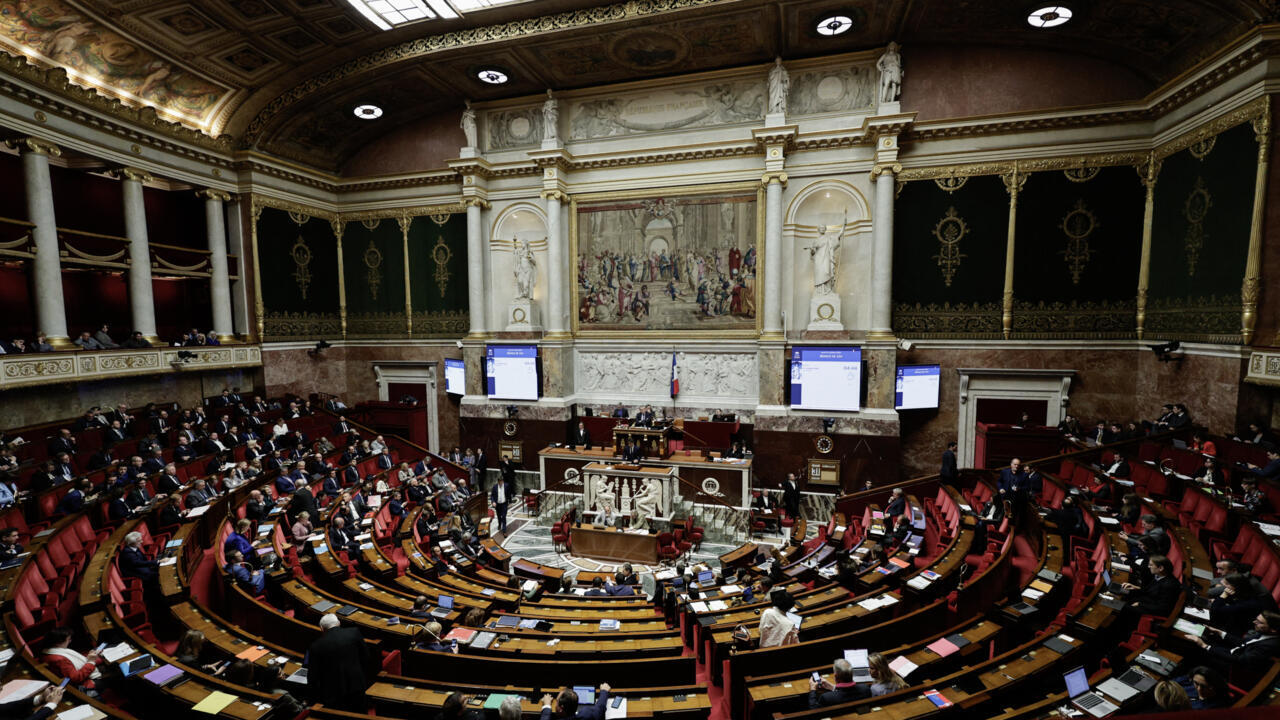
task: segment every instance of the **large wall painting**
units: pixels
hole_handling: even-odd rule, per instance
[[[758,241],[761,220],[759,191],[748,184],[712,189],[675,190],[661,195],[643,193],[581,196],[574,201],[574,277],[575,326],[578,331],[730,331],[744,333],[757,331],[760,259]]]

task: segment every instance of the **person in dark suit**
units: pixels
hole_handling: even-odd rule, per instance
[[[358,552],[360,543],[355,540],[356,531],[347,527],[347,518],[341,514],[336,514],[333,518],[329,533],[329,542],[331,549],[345,551],[350,555]]]
[[[188,509],[200,507],[209,503],[216,495],[213,491],[209,489],[203,479],[198,479],[194,481],[192,489],[187,493],[184,499],[184,506]]]
[[[265,576],[261,570],[253,569],[245,561],[243,552],[238,549],[233,549],[226,553],[227,563],[225,568],[229,575],[244,589],[255,595],[261,594],[265,588]]]
[[[572,438],[572,444],[580,446],[589,446],[591,443],[591,438],[589,432],[587,431],[583,422],[579,422]]]
[[[1265,611],[1258,614],[1253,621],[1253,629],[1242,636],[1237,636],[1226,633],[1222,633],[1220,638],[1206,640],[1202,637],[1187,636],[1187,638],[1207,651],[1209,657],[1231,667],[1254,668],[1267,666],[1280,656],[1280,612]]]
[[[608,596],[608,592],[604,588],[604,581],[599,577],[597,577],[592,580],[592,587],[585,592],[585,596]]]
[[[809,687],[809,708],[819,708],[871,697],[870,685],[857,685],[853,680],[853,666],[846,660],[842,658],[836,660],[833,665],[834,684],[821,680],[815,681],[810,678]],[[819,690],[826,691],[819,694]]]
[[[998,492],[1002,495],[1012,497],[1020,483],[1020,477],[1022,474],[1020,458],[1015,457],[1011,459],[1010,465],[1008,467],[1001,469],[997,484]]]
[[[261,491],[257,489],[250,491],[248,499],[245,506],[245,517],[255,524],[260,524],[266,521],[269,516],[271,506],[265,499]]]
[[[334,475],[331,469],[324,474],[324,479],[322,485],[322,491],[324,495],[330,498],[337,497],[341,492],[341,488],[336,477]]]
[[[1172,562],[1165,555],[1154,555],[1149,558],[1147,564],[1151,577],[1142,587],[1124,582],[1123,587],[1130,592],[1126,597],[1129,609],[1140,614],[1167,616],[1181,596],[1181,587],[1173,574]]]
[[[333,428],[333,432],[337,434],[349,434],[354,430],[354,426],[346,419],[345,415],[340,415],[337,423],[334,424]]]
[[[1248,631],[1254,618],[1261,612],[1276,609],[1276,605],[1270,593],[1263,587],[1255,587],[1256,580],[1244,573],[1230,573],[1222,579],[1221,590],[1210,606],[1210,622],[1213,627],[1220,629],[1228,634],[1242,635]]]
[[[629,416],[629,412],[624,406],[619,406],[612,412],[612,417],[617,418],[626,418]]]
[[[388,512],[394,522],[398,524],[407,513],[407,511],[403,504],[401,491],[397,488],[390,491],[388,503]]]
[[[0,704],[0,718],[7,720],[45,720],[53,716],[57,707],[62,700],[65,689],[57,685],[49,685],[30,698]]]
[[[358,628],[342,628],[336,614],[325,614],[318,623],[323,632],[322,636],[311,644],[305,656],[305,662],[308,669],[307,680],[308,690],[312,700],[325,706],[352,712],[364,712],[366,705],[366,692],[368,685],[365,674],[368,652],[363,638]]]
[[[6,562],[14,559],[24,552],[24,548],[19,541],[19,531],[15,528],[6,528],[0,535],[0,562]]]
[[[54,514],[72,514],[78,512],[83,509],[93,487],[91,481],[87,478],[81,478],[73,489],[66,494],[59,503]]]
[[[302,511],[306,511],[314,518],[318,518],[320,514],[316,499],[309,487],[304,485],[293,492],[288,508],[288,517],[294,518]]]
[[[1131,473],[1131,468],[1124,455],[1120,452],[1116,452],[1112,463],[1105,469],[1106,475],[1113,478],[1128,479]]]
[[[132,513],[132,510],[124,498],[123,490],[117,488],[111,492],[111,499],[108,506],[108,517],[112,522],[122,521],[129,518]]]
[[[177,444],[173,450],[173,458],[175,462],[183,463],[188,462],[198,456],[197,452],[189,443],[186,437],[180,436]]]
[[[607,703],[611,689],[610,684],[602,683],[597,691],[594,705],[587,707],[580,707],[578,697],[575,691],[571,689],[563,689],[554,697],[548,693],[543,696],[540,720],[561,720],[565,719],[586,720],[604,720],[606,713]]]
[[[501,479],[510,482],[514,485],[516,468],[509,455],[504,455],[500,464]]]
[[[1249,463],[1247,465],[1251,474],[1258,478],[1274,480],[1280,480],[1280,448],[1274,446],[1266,450],[1268,461],[1266,465],[1262,467]]]
[[[164,474],[159,477],[157,481],[157,490],[162,494],[169,495],[182,489],[183,484],[178,476],[176,467],[172,462],[164,467]]]
[[[173,493],[168,496],[168,501],[161,506],[158,512],[157,527],[162,528],[177,526],[182,524],[183,520],[181,513],[181,495],[178,493]]]
[[[904,514],[907,508],[907,502],[906,497],[902,488],[893,488],[885,510],[885,518],[898,518]]]
[[[155,583],[158,578],[158,562],[148,558],[140,549],[142,534],[136,531],[128,533],[125,537],[124,547],[119,556],[117,562],[121,574],[127,577],[134,577],[140,579],[145,586]]]
[[[611,582],[607,583],[606,591],[609,595],[616,596],[633,596],[635,593],[633,587],[629,584],[624,582],[627,578],[623,572],[620,570],[615,572],[614,576]]]
[[[948,442],[946,449],[943,454],[940,472],[940,480],[945,483],[955,483],[958,479],[958,468],[956,452],[957,443],[954,439]]]
[[[507,528],[507,516],[509,504],[516,496],[515,485],[504,477],[494,484],[490,491],[490,500],[494,507],[495,515],[498,520],[499,530],[505,535]]]
[[[628,440],[628,444],[624,447],[622,455],[623,459],[628,462],[639,462],[643,457],[643,453],[640,447],[632,440]]]
[[[1120,537],[1126,541],[1132,553],[1139,548],[1143,538],[1151,539],[1160,553],[1167,553],[1171,546],[1171,538],[1160,525],[1158,517],[1152,514],[1143,514],[1140,518],[1140,525],[1143,532],[1137,535],[1121,532]]]
[[[800,513],[800,506],[801,496],[796,477],[794,473],[788,473],[782,485],[782,505],[790,518],[798,518]]]
[[[72,436],[71,431],[65,428],[60,431],[58,436],[51,439],[48,444],[48,455],[53,458],[60,453],[75,454],[77,447],[76,438]]]
[[[773,499],[766,491],[754,491],[751,506],[755,510],[769,510],[774,508],[775,504]]]

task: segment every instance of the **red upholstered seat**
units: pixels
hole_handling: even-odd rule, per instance
[[[672,533],[668,532],[662,532],[657,537],[657,554],[660,559],[668,559],[673,560],[681,554]]]

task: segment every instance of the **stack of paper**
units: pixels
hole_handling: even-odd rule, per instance
[[[912,662],[904,656],[899,656],[889,663],[889,667],[901,677],[905,678],[919,666]]]

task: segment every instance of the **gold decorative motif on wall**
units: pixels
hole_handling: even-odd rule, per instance
[[[366,279],[367,278],[371,299],[376,300],[382,279],[382,268],[383,256],[371,237],[368,246],[365,250],[362,259],[367,269]]]
[[[1080,338],[1096,339],[1132,337],[1136,335],[1136,303],[1132,300],[1108,301],[1095,301],[1047,302],[1015,301],[1013,308],[1013,330],[1017,337],[1024,339]]]
[[[416,337],[433,336],[454,336],[467,333],[469,329],[469,315],[467,311],[450,311],[430,312],[416,311],[411,314],[413,330],[412,334]]]
[[[1188,276],[1194,276],[1198,263],[1199,255],[1208,236],[1203,227],[1203,223],[1212,204],[1212,198],[1202,177],[1197,177],[1195,184],[1184,204],[1183,214],[1188,223],[1184,239],[1185,257],[1187,264]]]
[[[291,249],[290,253],[295,264],[295,269],[293,276],[301,295],[302,299],[306,299],[312,277],[309,266],[313,256],[303,236],[299,235]]]
[[[1187,298],[1155,298],[1150,300],[1146,311],[1145,328],[1148,333],[1188,341],[1238,344],[1240,340],[1241,297],[1237,294],[1228,294]]]
[[[270,312],[265,314],[263,336],[266,341],[284,340],[302,337],[310,339],[341,336],[341,322],[338,314],[284,312],[280,313]]]
[[[451,217],[451,213],[439,213],[427,215],[429,218],[439,226],[445,225]]]
[[[1096,177],[1100,173],[1101,167],[1094,167],[1080,166],[1082,167],[1064,169],[1063,174],[1068,180],[1074,183],[1084,183]]]
[[[302,225],[309,221],[310,216],[303,212],[292,210],[286,210],[289,217],[295,224]]]
[[[348,322],[348,337],[404,337],[406,333],[405,315],[400,312],[382,312],[380,313],[354,313],[349,315]]]
[[[1000,303],[944,303],[940,304],[902,303],[894,307],[892,324],[895,334],[901,337],[936,338],[957,337],[994,339],[1002,337],[1002,309]]]
[[[964,220],[958,216],[957,210],[953,206],[948,208],[945,215],[935,226],[933,234],[939,243],[939,254],[932,256],[940,269],[946,286],[950,286],[962,260],[966,255],[960,252],[959,244],[969,231],[968,227]]]
[[[948,176],[936,178],[934,181],[938,188],[948,193],[953,193],[963,187],[967,182],[969,178],[966,176]]]
[[[1203,160],[1214,149],[1218,135],[1214,135],[1202,139],[1188,146],[1189,153],[1197,160]]]
[[[450,276],[447,266],[452,257],[452,252],[445,242],[442,236],[438,236],[436,243],[432,250],[432,258],[436,268],[433,276],[438,286],[441,298],[445,297]]]
[[[1059,226],[1067,237],[1067,244],[1065,249],[1059,252],[1063,257],[1072,278],[1073,284],[1079,285],[1081,275],[1091,257],[1091,250],[1088,240],[1089,236],[1096,230],[1099,224],[1093,213],[1088,210],[1082,198],[1077,200],[1074,208],[1065,215]]]

